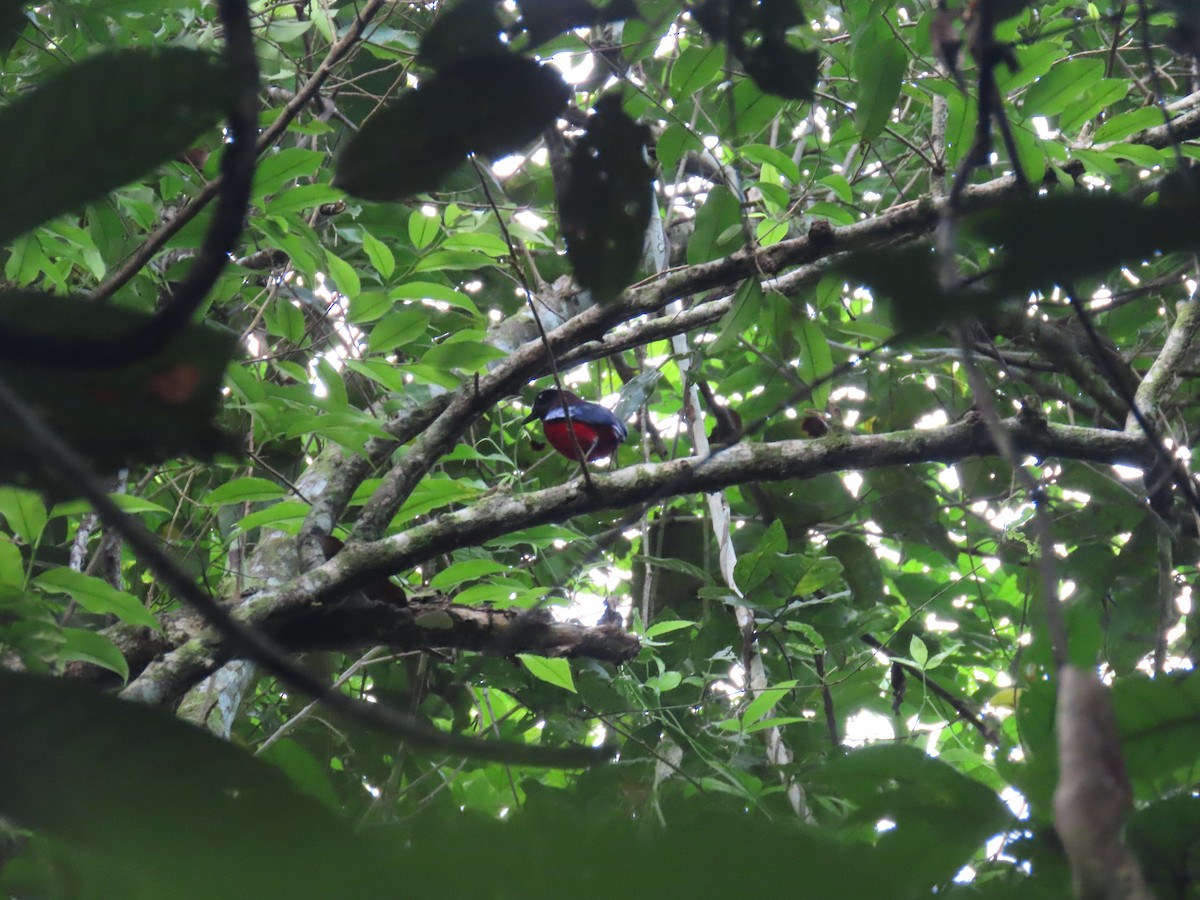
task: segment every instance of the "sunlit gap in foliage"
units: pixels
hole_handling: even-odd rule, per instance
[[[551,607],[551,611],[557,621],[585,625],[596,625],[604,612],[606,600],[610,602],[616,597],[620,600],[612,605],[623,617],[627,623],[634,607],[629,590],[619,592],[620,585],[632,581],[632,574],[612,566],[603,565],[590,568],[581,579],[581,583],[601,587],[603,594],[581,589],[572,592],[569,605]]]
[[[595,68],[594,54],[590,52],[576,52],[565,51],[554,54],[549,60],[550,65],[557,69],[568,84],[577,85],[586,82],[591,76]]]
[[[1010,841],[1027,839],[1033,836],[1033,832],[1023,829],[1018,831],[1011,831],[998,834],[987,841],[984,851],[985,856],[989,861],[1010,863],[1027,874],[1033,870],[1029,861],[1021,861],[1003,852]],[[1006,804],[1017,820],[1024,821],[1030,817],[1029,804],[1024,795],[1007,785],[1000,793],[1000,799]],[[965,865],[954,878],[955,883],[969,883],[975,880],[977,872],[973,866]]]
[[[856,748],[883,741],[891,741],[895,739],[895,730],[891,721],[887,716],[868,710],[860,710],[847,717],[843,742],[847,747]]]

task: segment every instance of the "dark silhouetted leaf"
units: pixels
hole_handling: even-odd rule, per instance
[[[600,8],[585,0],[522,0],[519,4],[521,12],[520,24],[528,35],[531,46],[536,46],[556,36],[572,29],[605,24],[638,17],[635,0],[611,0],[606,7]]]
[[[102,54],[66,69],[0,110],[0,133],[6,136],[0,147],[0,245],[52,217],[68,212],[128,182],[149,169],[180,154],[216,123],[233,101],[232,79],[217,59],[207,53],[181,48],[165,48],[153,51],[141,49]]]
[[[23,0],[0,0],[0,59],[5,58],[15,44],[28,21],[25,9],[27,3]]]
[[[119,701],[73,684],[0,671],[0,809],[7,818],[58,843],[77,883],[75,896],[206,898],[217,896],[293,897],[306,896],[394,897],[396,875],[373,839],[355,833],[318,803],[296,791],[281,772],[201,730],[140,705]],[[136,885],[133,893],[111,893],[113,884]]]
[[[872,826],[883,817],[895,822],[895,828],[879,836],[874,852],[906,870],[906,877],[914,881],[950,879],[980,843],[1012,821],[1011,815],[994,791],[912,746],[882,744],[859,749],[833,762],[815,777],[821,788],[853,805],[853,819]]]
[[[801,50],[781,40],[765,40],[760,44],[746,50],[741,57],[745,69],[755,83],[762,91],[790,99],[811,100],[819,72],[820,53],[815,50]]]
[[[501,24],[497,14],[495,0],[460,0],[454,6],[440,13],[421,41],[417,61],[420,65],[436,68],[441,68],[466,57],[503,52],[504,48],[500,40]]]
[[[991,7],[991,12],[994,22],[998,23],[1022,13],[1029,5],[1029,0],[992,0]]]
[[[1193,673],[1182,673],[1171,678],[1157,680],[1137,675],[1118,681],[1113,688],[1112,699],[1129,775],[1135,785],[1147,787],[1158,784],[1172,772],[1194,768],[1200,756],[1200,677]],[[1152,619],[1146,631],[1152,632]]]
[[[787,42],[786,31],[802,24],[806,19],[797,0],[707,0],[702,5],[692,10],[693,15],[714,42],[725,43],[761,91],[791,99],[810,100],[818,77],[819,52],[815,50],[801,50]]]
[[[1171,797],[1134,811],[1128,823],[1127,838],[1131,848],[1135,850],[1151,887],[1156,889],[1155,896],[1178,896],[1189,885],[1195,886],[1194,861],[1200,857],[1200,798],[1184,794]]]
[[[939,284],[936,269],[937,259],[929,247],[917,246],[852,255],[839,268],[851,281],[865,285],[876,295],[890,303],[893,325],[898,331],[908,334],[919,334],[932,330],[946,320],[972,313],[958,299],[944,293]]]
[[[1010,204],[1002,209],[972,216],[969,229],[988,243],[1003,247],[1004,255],[994,274],[994,288],[1007,295],[1020,295],[1146,259],[1160,253],[1200,249],[1200,236],[1195,227],[1200,198],[1192,191],[1168,198],[1164,192],[1162,201],[1153,207],[1115,196],[1096,193],[1063,193],[1041,199]]]
[[[233,448],[229,437],[212,425],[219,411],[224,373],[238,343],[235,333],[199,325],[189,325],[157,354],[125,365],[84,370],[74,366],[58,367],[50,354],[37,364],[0,361],[2,377],[75,449],[85,455],[101,470],[109,470],[132,461],[148,461],[185,453],[202,457]],[[145,322],[146,314],[122,308],[32,292],[0,292],[0,326],[47,337],[107,336],[121,333]],[[0,433],[0,478],[8,481],[38,470],[38,458],[30,452],[20,433],[10,428]]]
[[[948,536],[946,527],[939,515],[942,501],[918,474],[908,469],[877,469],[866,474],[865,482],[873,492],[871,510],[873,518],[882,528],[906,541],[928,545],[950,560],[956,559],[958,551]]]
[[[846,533],[829,540],[827,550],[842,563],[844,580],[852,592],[855,604],[858,608],[869,609],[881,602],[883,595],[883,582],[881,566],[874,550],[861,538]]]
[[[615,298],[632,280],[642,255],[645,233],[651,210],[653,172],[645,156],[649,129],[631,120],[622,110],[620,98],[614,95],[598,101],[586,133],[579,139],[570,156],[566,189],[559,203],[561,226],[576,280],[602,302]]]
[[[349,193],[368,200],[398,200],[436,187],[472,152],[496,158],[521,148],[555,120],[568,101],[569,90],[558,73],[533,61],[504,52],[461,59],[443,68],[416,89],[406,93],[368,120],[347,146],[339,160],[335,183]]]

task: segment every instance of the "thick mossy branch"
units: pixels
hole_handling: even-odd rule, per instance
[[[992,440],[981,423],[971,420],[938,429],[902,431],[884,435],[833,435],[821,440],[737,445],[705,459],[692,458],[629,467],[608,475],[593,475],[596,490],[589,493],[579,481],[525,494],[498,492],[463,510],[447,513],[401,533],[370,543],[350,545],[328,562],[298,578],[247,600],[235,614],[245,625],[273,630],[312,627],[298,624],[310,616],[326,617],[327,626],[338,617],[337,600],[388,575],[406,570],[430,558],[540,524],[559,522],[602,510],[622,510],[668,497],[716,490],[737,484],[802,479],[833,472],[932,462],[951,463],[996,452]],[[1142,437],[1121,432],[1049,424],[1029,416],[1002,421],[1016,452],[1041,459],[1055,457],[1109,464],[1147,465],[1153,454]],[[153,662],[126,690],[126,695],[151,702],[169,702],[211,671],[210,661],[230,658],[218,635],[206,629]],[[459,640],[454,627],[437,631],[435,647],[472,646]],[[371,631],[353,639],[354,647],[385,642],[381,634]],[[567,643],[553,655],[595,656],[595,652],[567,652]],[[505,647],[504,652],[542,649]]]

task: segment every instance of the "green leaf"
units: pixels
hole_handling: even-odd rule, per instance
[[[215,488],[207,494],[204,501],[207,506],[218,506],[228,504],[269,501],[279,499],[287,495],[287,489],[267,479],[255,477],[242,477],[228,482]]]
[[[800,348],[800,363],[797,373],[810,385],[829,375],[833,369],[833,362],[828,340],[819,325],[801,314],[794,319],[793,328]],[[828,381],[814,389],[811,396],[811,404],[818,409],[825,409],[834,384]]]
[[[800,173],[798,165],[793,161],[791,157],[780,150],[763,144],[747,144],[741,148],[740,152],[746,158],[762,165],[768,165],[772,166],[785,176],[792,183],[797,185],[800,181]]]
[[[670,670],[657,675],[649,677],[645,681],[645,686],[659,693],[664,693],[675,689],[681,685],[683,681],[683,677],[681,673],[677,671]]]
[[[269,216],[280,216],[290,213],[312,209],[344,198],[344,193],[328,184],[301,184],[288,186],[286,190],[280,189],[268,200],[264,203],[264,212]]]
[[[40,223],[78,208],[183,152],[202,134],[213,127],[233,102],[234,85],[225,67],[210,54],[179,47],[166,47],[155,50],[133,49],[102,53],[62,70],[0,109],[0,133],[7,135],[0,148],[0,246]]]
[[[402,523],[410,522],[414,518],[455,502],[467,502],[481,494],[481,488],[464,479],[431,476],[422,480],[413,491],[398,514],[397,519]]]
[[[415,248],[422,249],[431,244],[437,236],[441,229],[440,216],[429,216],[418,210],[411,215],[408,220],[408,233]]]
[[[722,318],[717,329],[717,339],[706,347],[706,353],[713,357],[723,354],[740,340],[743,334],[759,322],[765,302],[764,293],[756,278],[750,278],[743,281],[734,295],[730,309]]]
[[[1116,115],[1108,119],[1097,128],[1093,138],[1095,145],[1122,140],[1145,129],[1163,123],[1162,111],[1152,105]]]
[[[910,645],[909,650],[911,659],[915,662],[918,667],[924,669],[929,657],[928,650],[924,641],[918,635],[913,635],[910,639]]]
[[[25,567],[21,551],[13,541],[6,539],[0,539],[0,597],[6,593],[5,589],[23,589],[26,581]]]
[[[239,534],[249,532],[257,528],[268,526],[289,533],[295,533],[308,514],[311,505],[301,500],[282,500],[266,508],[249,514],[237,522],[230,537],[235,537]]]
[[[58,652],[59,662],[81,661],[102,667],[116,673],[124,683],[128,681],[130,672],[127,661],[110,638],[104,634],[75,628],[64,628],[60,631],[64,641]]]
[[[1028,89],[1025,95],[1022,108],[1026,117],[1038,115],[1049,116],[1061,113],[1070,103],[1100,82],[1104,73],[1104,60],[1084,57],[1060,62]]]
[[[479,310],[472,299],[468,295],[445,285],[428,282],[408,282],[392,289],[387,296],[393,299],[410,299],[445,303],[452,307],[464,309],[473,314],[478,314]]]
[[[263,319],[269,333],[278,336],[291,343],[298,345],[304,341],[305,323],[304,316],[300,309],[287,296],[278,296],[264,310]]]
[[[647,161],[646,148],[651,137],[648,127],[633,122],[622,110],[619,95],[611,95],[599,101],[584,133],[569,156],[566,186],[558,200],[561,229],[576,280],[600,302],[612,301],[633,279],[642,257],[645,235],[654,200],[653,173]]]
[[[541,680],[571,692],[577,693],[574,683],[569,663],[566,659],[556,658],[550,658],[529,654],[517,654],[518,657],[532,675]]]
[[[393,301],[383,293],[376,291],[365,291],[349,299],[348,320],[355,325],[364,324],[376,320],[392,309]]]
[[[796,688],[798,681],[790,680],[771,686],[760,691],[746,706],[742,713],[741,720],[744,725],[750,725],[762,719],[782,700],[786,693]]]
[[[336,813],[341,809],[341,802],[330,781],[328,770],[310,751],[291,739],[285,738],[275,742],[256,755],[261,759],[281,769],[299,790],[322,803],[325,808]]]
[[[906,877],[931,882],[952,878],[984,841],[1013,822],[1013,818],[994,791],[913,747],[899,744],[882,744],[858,749],[829,763],[818,776],[809,779],[810,789],[832,793],[855,808],[850,820],[873,828],[878,820],[885,817],[895,823],[895,828],[878,836],[874,847],[886,858],[909,860]],[[918,846],[924,849],[918,858],[911,855]]]
[[[741,211],[736,197],[724,186],[714,186],[696,216],[695,229],[688,243],[687,258],[690,266],[725,256],[741,246]],[[722,241],[720,236],[731,233],[735,236]]]
[[[361,283],[358,275],[354,268],[326,248],[325,258],[332,280],[337,290],[344,295],[350,297],[356,296],[361,291]]]
[[[744,594],[748,594],[765,581],[775,570],[778,564],[778,556],[787,549],[787,537],[781,521],[776,518],[753,549],[740,557],[735,567],[735,581]]]
[[[879,6],[855,37],[853,48],[853,68],[858,84],[855,118],[863,142],[874,141],[883,131],[897,102],[903,77],[907,70],[908,56],[906,48],[893,33],[885,18],[887,6]]]
[[[684,629],[696,627],[697,623],[692,621],[684,620],[664,620],[656,622],[648,627],[644,633],[647,638],[655,638],[665,634]]]
[[[363,235],[363,247],[366,254],[373,267],[386,279],[390,278],[394,272],[396,265],[394,255],[388,246],[364,230]]]
[[[259,161],[255,174],[252,195],[256,199],[275,194],[297,179],[314,176],[325,160],[324,154],[317,151],[296,147],[288,147],[268,153]],[[298,189],[289,187],[288,192]]]
[[[679,123],[673,123],[665,129],[656,142],[655,154],[663,170],[673,176],[680,161],[686,152],[698,152],[702,150],[703,146],[694,131]]]
[[[1130,83],[1127,79],[1103,78],[1097,84],[1063,110],[1057,126],[1064,131],[1074,133],[1091,121],[1102,111],[1128,96],[1130,89]]]
[[[644,371],[626,382],[622,387],[619,399],[612,410],[615,417],[624,422],[632,418],[640,408],[648,404],[655,391],[662,376],[661,371],[655,369]]]
[[[566,104],[570,92],[556,70],[506,52],[457,59],[371,117],[351,139],[339,159],[335,184],[353,195],[370,200],[398,200],[435,188],[473,152],[494,159],[518,150],[551,124]]]
[[[28,545],[37,544],[48,519],[45,505],[38,494],[27,490],[8,487],[0,487],[0,513],[4,518],[12,532]]]
[[[130,514],[149,513],[155,514],[170,515],[171,511],[161,505],[140,497],[124,494],[115,493],[108,495],[110,500],[122,511]],[[48,513],[50,518],[81,515],[91,511],[91,504],[86,501],[79,500],[55,504]]]
[[[883,581],[882,570],[876,553],[862,538],[848,534],[841,534],[830,540],[826,549],[842,563],[842,575],[851,591],[856,606],[861,609],[870,609],[880,603],[883,597]]]
[[[130,624],[145,626],[160,632],[161,627],[154,616],[136,597],[114,588],[102,580],[64,567],[49,569],[34,579],[34,584],[48,593],[66,593],[84,609],[95,614],[111,614]]]
[[[1120,680],[1113,687],[1112,700],[1128,772],[1135,785],[1148,786],[1156,784],[1176,771],[1190,769],[1200,760],[1200,677],[1193,673],[1168,680],[1154,679],[1136,675]]]
[[[821,557],[809,561],[803,574],[792,589],[794,595],[803,597],[811,595],[840,580],[842,573],[842,563],[834,557]]]
[[[425,336],[430,320],[428,316],[419,311],[419,307],[405,307],[386,314],[371,330],[368,341],[369,348],[372,353],[385,353],[399,347],[409,344]]]
[[[694,45],[683,50],[672,64],[669,82],[671,95],[677,102],[688,99],[711,83],[722,70],[724,62],[723,48],[718,45]]]
[[[434,590],[444,590],[455,587],[467,581],[472,581],[490,575],[508,572],[509,567],[492,559],[473,559],[455,563],[435,575],[429,582],[429,587]]]
[[[425,352],[421,358],[424,364],[448,371],[454,369],[470,372],[482,372],[489,363],[507,356],[506,352],[488,344],[474,341],[457,341],[438,345]]]

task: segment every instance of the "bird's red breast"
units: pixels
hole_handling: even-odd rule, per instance
[[[538,394],[532,411],[525,421],[541,420],[545,437],[557,452],[574,461],[582,459],[593,461],[611,456],[628,434],[625,425],[603,406],[582,400],[572,392],[547,389]],[[564,413],[564,400],[567,409]]]
[[[561,419],[543,421],[543,431],[548,442],[561,454],[574,461],[578,461],[580,452],[590,461],[611,456],[620,442],[611,428],[594,427],[586,423],[572,420],[571,427],[576,435],[576,442],[572,441],[566,421]],[[575,443],[580,448],[577,452]]]

